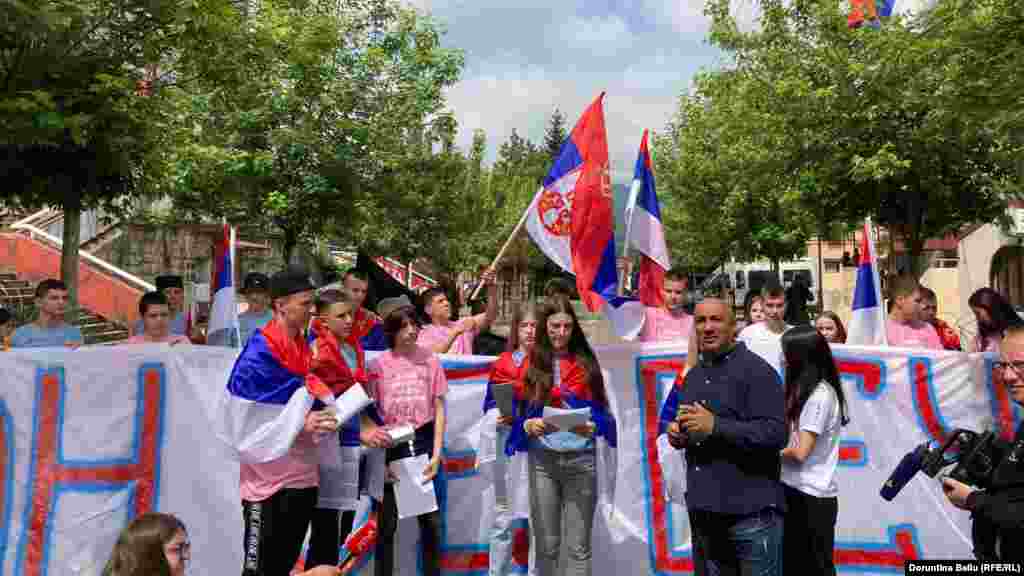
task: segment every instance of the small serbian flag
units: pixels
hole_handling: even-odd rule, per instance
[[[639,275],[639,294],[641,302],[646,306],[659,307],[663,306],[662,286],[665,272],[672,267],[662,224],[659,203],[656,195],[654,178],[648,146],[648,131],[644,130],[635,169],[627,218],[627,226],[628,232],[626,241],[642,254]]]
[[[234,260],[235,230],[225,222],[222,237],[216,244],[212,288],[213,294],[207,340],[209,344],[233,347],[240,347],[239,327],[234,282]]]
[[[881,295],[877,261],[870,220],[865,220],[853,301],[851,318],[849,322],[847,344],[887,345],[886,318]]]

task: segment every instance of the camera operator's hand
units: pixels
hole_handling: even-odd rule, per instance
[[[970,510],[967,501],[970,495],[975,489],[961,482],[947,477],[943,479],[943,489],[948,500],[956,507],[965,510]]]

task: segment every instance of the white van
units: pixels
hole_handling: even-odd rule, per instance
[[[734,294],[736,308],[742,308],[749,293],[758,293],[772,276],[771,266],[770,262],[739,263],[731,262],[721,267],[701,285],[701,293],[720,292],[724,288],[730,293]],[[803,259],[780,263],[781,277],[777,278],[784,288],[789,288],[795,278],[802,277],[813,297],[808,301],[808,306],[816,306],[818,295],[818,280],[816,264],[809,259]]]

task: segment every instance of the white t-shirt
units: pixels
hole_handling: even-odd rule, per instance
[[[767,326],[765,322],[759,322],[748,326],[741,331],[738,338],[749,349],[767,362],[774,368],[782,383],[783,373],[782,362],[783,358],[781,341],[782,333],[774,333]],[[793,326],[785,325],[783,332]]]
[[[781,481],[787,485],[806,494],[820,498],[837,496],[838,490],[835,475],[838,462],[841,423],[839,406],[835,392],[827,383],[819,383],[802,409],[797,429],[814,433],[817,439],[811,452],[802,465],[783,458],[781,473]],[[798,430],[793,430],[790,439],[790,446],[796,446],[799,441]]]

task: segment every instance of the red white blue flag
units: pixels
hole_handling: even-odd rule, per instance
[[[223,233],[215,248],[214,271],[212,282],[212,302],[207,340],[209,344],[237,347],[240,345],[239,328],[234,281],[234,258],[235,230],[226,223],[223,226]]]
[[[866,220],[864,226],[853,301],[851,318],[849,324],[847,344],[876,345],[886,345],[887,341],[885,312],[881,293],[877,261],[870,220]]]
[[[639,273],[639,296],[642,303],[647,306],[660,307],[664,305],[662,291],[662,286],[665,272],[672,266],[661,220],[660,208],[655,189],[655,183],[648,145],[648,133],[645,129],[643,135],[635,168],[627,217],[627,242],[642,254]]]
[[[618,296],[618,285],[614,228],[613,195],[610,176],[607,139],[604,121],[603,93],[592,102],[575,126],[539,190],[527,210],[525,225],[530,236],[545,255],[564,270],[575,275],[577,288],[583,302],[590,311],[605,310],[617,335],[627,339],[635,338],[642,327],[643,307],[635,300]]]

